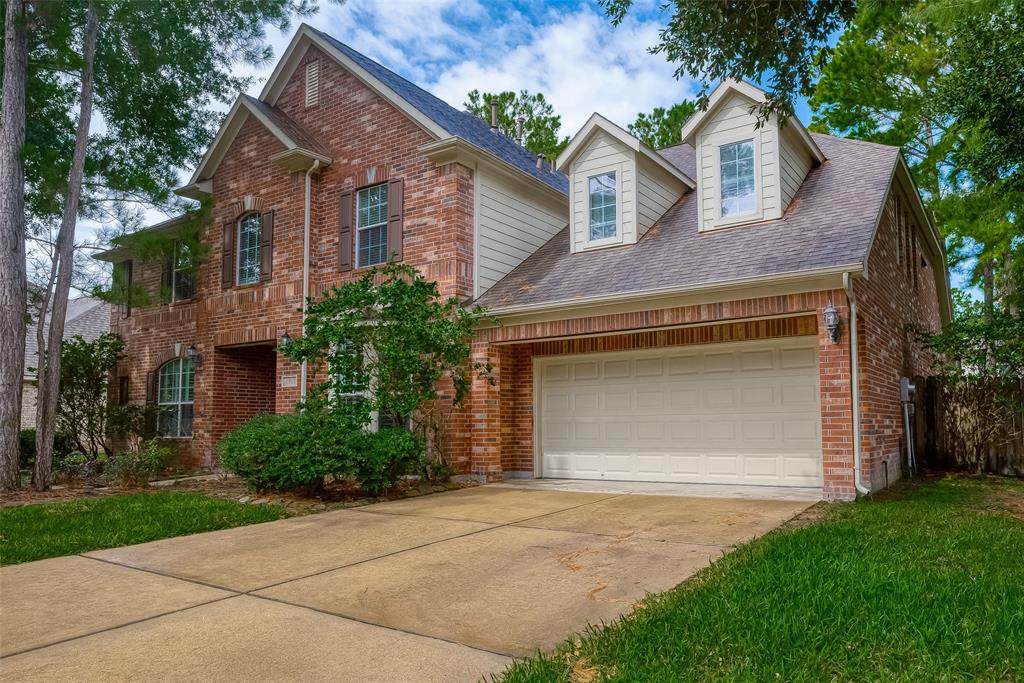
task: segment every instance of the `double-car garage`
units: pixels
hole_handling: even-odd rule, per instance
[[[632,481],[816,487],[822,486],[822,442],[817,337],[807,336],[780,339],[534,358],[536,451],[535,474],[542,477]]]

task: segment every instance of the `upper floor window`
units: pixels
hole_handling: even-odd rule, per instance
[[[252,213],[245,216],[239,221],[237,235],[236,282],[240,285],[250,284],[258,282],[260,278],[260,254],[261,218],[259,214]]]
[[[161,366],[158,376],[157,402],[159,407],[158,432],[163,437],[188,437],[192,435],[193,412],[193,393],[194,371],[193,363],[186,358],[175,358]]]
[[[745,140],[720,146],[721,217],[726,218],[755,213],[758,209],[755,191],[754,140]]]
[[[616,216],[616,180],[615,171],[590,177],[588,181],[589,205],[589,222],[588,241],[594,241],[608,239],[616,237],[618,232]]]
[[[180,301],[190,299],[194,296],[194,281],[192,267],[191,252],[188,245],[176,240],[173,245],[173,267],[171,275],[172,281],[172,301]]]
[[[384,183],[363,189],[358,191],[356,216],[357,230],[357,267],[365,267],[383,263],[388,260],[387,234],[388,230],[388,185]]]

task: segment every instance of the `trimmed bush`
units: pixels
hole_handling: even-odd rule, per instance
[[[352,440],[351,455],[351,476],[358,480],[364,490],[371,492],[380,492],[392,487],[401,476],[415,472],[422,469],[425,450],[423,438],[405,429],[388,428],[375,432],[358,432]]]
[[[301,413],[257,416],[224,437],[218,447],[221,466],[226,470],[234,473],[258,490],[301,490],[313,492],[322,487],[325,476],[357,479],[366,491],[377,492],[393,486],[401,476],[421,468],[424,450],[422,440],[403,429],[386,429],[376,433],[364,432],[351,418],[322,411],[308,410]]]
[[[129,486],[143,486],[158,475],[171,456],[171,448],[162,445],[155,439],[146,443],[144,448],[120,453],[110,458],[106,464],[106,471],[112,480],[122,485]]]
[[[19,468],[24,469],[32,469],[36,452],[36,428],[28,428],[20,430],[19,437]],[[54,462],[60,462],[68,456],[77,452],[78,448],[74,438],[64,432],[57,432],[54,437]]]

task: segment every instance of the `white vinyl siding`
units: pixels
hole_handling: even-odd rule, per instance
[[[739,222],[778,219],[784,208],[781,195],[780,178],[779,128],[774,119],[768,121],[760,128],[756,128],[757,116],[751,110],[753,101],[735,93],[698,133],[698,190],[700,225],[702,230]],[[721,216],[720,151],[721,146],[744,140],[753,140],[754,147],[758,208],[753,212],[733,218]]]
[[[610,480],[821,487],[823,474],[818,366],[815,336],[785,339],[543,358],[536,359],[538,472],[542,477]]]
[[[566,226],[568,221],[566,205],[541,197],[532,190],[486,169],[478,169],[476,205],[478,227],[476,270],[476,296],[482,294]]]
[[[812,158],[806,151],[794,138],[795,134],[788,130],[784,130],[781,136],[780,155],[781,164],[780,169],[782,210],[785,211],[812,167]]]
[[[581,251],[593,246],[607,246],[611,244],[627,244],[635,242],[637,237],[636,184],[636,154],[620,141],[599,130],[573,161],[571,165],[570,181],[572,222],[572,251]],[[617,235],[610,240],[601,240],[595,245],[590,245],[589,232],[590,217],[589,186],[589,177],[614,171],[616,178],[618,229]]]
[[[647,232],[662,215],[678,201],[682,194],[684,188],[680,182],[655,164],[645,159],[641,159],[638,168],[637,199],[638,226],[641,235]]]

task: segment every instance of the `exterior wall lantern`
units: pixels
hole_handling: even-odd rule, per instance
[[[291,340],[290,336],[289,336],[287,331],[285,329],[280,336],[278,344],[279,347],[287,345]]]
[[[833,344],[838,344],[840,339],[840,327],[841,321],[839,313],[834,306],[831,300],[830,300],[823,312],[823,323],[829,334],[830,339]]]
[[[186,351],[186,356],[192,363],[195,368],[199,368],[202,367],[203,361],[203,355],[197,351],[195,344],[190,344]]]

